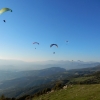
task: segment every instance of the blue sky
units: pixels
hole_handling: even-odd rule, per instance
[[[1,9],[5,7],[11,8],[14,12],[6,12],[1,15],[0,16],[0,58],[3,59],[15,59],[28,61],[57,60],[72,60],[93,61],[100,61],[100,0],[0,0],[0,9]],[[51,43],[55,43],[59,46],[58,48],[54,47],[50,48],[50,44],[53,44]],[[40,45],[33,45],[32,43],[36,41],[40,43]],[[68,39],[69,43],[64,42]],[[3,22],[4,18],[6,21],[6,23]],[[53,53],[55,50],[56,54],[54,55]]]

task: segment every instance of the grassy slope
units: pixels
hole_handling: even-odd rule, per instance
[[[76,81],[82,81],[80,82],[90,79],[91,79],[95,76],[90,76],[88,77],[82,77],[74,78],[70,80],[71,82]]]
[[[60,90],[47,94],[31,99],[34,100],[100,100],[100,84],[95,84],[91,85],[73,85],[73,87],[68,87],[65,91],[64,89]]]

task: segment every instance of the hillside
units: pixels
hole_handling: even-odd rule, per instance
[[[93,74],[81,76],[82,77],[78,77],[74,78],[76,77],[70,79],[69,84],[100,84],[100,71],[96,71],[98,72],[94,72]]]
[[[35,70],[21,71],[11,71],[7,70],[9,71],[0,70],[0,82],[7,80],[12,80],[18,78],[26,77],[31,76],[31,77],[38,76],[47,76],[61,72],[67,71],[63,68],[57,67],[50,67],[52,68],[48,68],[39,70]]]
[[[54,92],[42,95],[41,96],[32,98],[32,100],[100,100],[100,94],[99,96],[100,92],[100,84],[94,84],[96,85],[92,84],[94,85],[73,85],[71,88],[70,86],[66,89],[59,90]]]
[[[56,81],[63,81],[65,85],[65,81],[68,84],[92,84],[96,83],[94,84],[100,83],[100,72],[95,72],[98,71],[100,68],[100,66],[96,66],[96,67],[84,69],[75,69],[67,71],[61,68],[55,68],[57,67],[46,69],[41,71],[40,70],[41,74],[37,74],[40,76],[30,76],[18,78],[11,80],[6,81],[2,84],[0,86],[0,95],[5,94],[5,96],[10,97],[20,97],[24,95],[32,95],[37,92],[41,90],[47,88],[45,87],[49,88],[53,87]],[[61,69],[61,73],[60,71]],[[93,74],[94,73],[96,74]]]
[[[98,91],[98,89],[100,87],[100,76],[100,71],[96,72],[90,75],[83,76],[79,76],[75,77],[75,76],[70,78],[70,80],[68,80],[65,84],[63,80],[62,81],[62,82],[60,81],[59,80],[60,84],[58,83],[54,86],[56,86],[56,88],[51,88],[54,89],[55,92],[56,90],[55,95],[54,93],[52,98],[51,95],[53,93],[45,94],[43,94],[44,96],[40,96],[44,100],[48,99],[49,100],[55,100],[55,98],[59,100],[61,99],[62,96],[63,97],[64,97],[64,93],[60,94],[62,93],[57,93],[59,88],[60,90],[58,91],[62,91],[63,90],[62,88],[66,83],[68,87],[67,89],[68,91],[66,92],[69,97],[69,98],[64,99],[67,100],[66,99],[70,100],[74,100],[74,98],[75,97],[76,99],[75,100],[79,100],[80,99],[82,100],[81,98],[81,97],[84,98],[83,100],[88,100],[88,99],[91,94],[92,97],[94,93],[98,93],[100,90],[100,89]],[[29,96],[30,99],[30,97],[33,98],[31,97],[37,98],[35,97],[39,95],[37,94],[41,94],[41,92],[39,93],[35,94],[37,95]],[[74,94],[74,91],[77,95],[76,97],[75,96],[72,98],[71,99],[71,94],[73,94]],[[78,88],[81,88],[82,86],[82,89],[77,89],[79,90],[73,89],[71,88],[76,87],[78,86]],[[98,88],[96,89],[95,90],[94,87],[96,88],[98,85],[99,86]],[[84,93],[84,95],[81,95],[81,93]],[[60,95],[58,98],[57,95]],[[78,96],[79,93],[79,97],[77,97]],[[62,86],[60,85],[61,84],[62,84]],[[72,86],[70,85],[73,84]],[[45,98],[45,95],[47,95],[46,96]],[[92,100],[91,97],[90,99]],[[95,100],[97,99],[92,99]],[[70,92],[68,92],[69,90]],[[72,93],[70,94],[68,93]],[[86,99],[85,97],[86,95]],[[59,97],[60,99],[58,99]],[[34,98],[33,100],[35,100]],[[63,99],[65,98],[62,98]]]
[[[66,70],[62,68],[56,67],[51,67],[53,68],[49,68],[35,71],[34,70],[32,71],[24,71],[24,77],[17,78],[13,79],[0,82],[0,95],[3,94],[4,94],[9,97],[14,97],[12,96],[16,97],[21,94],[21,92],[27,93],[27,90],[29,94],[30,92],[28,91],[33,91],[30,93],[34,93],[34,91],[38,88],[41,88],[38,86],[44,85],[42,84],[47,84],[53,81],[56,81],[58,79],[58,75],[56,78],[56,74],[57,74],[61,75],[59,74],[66,71]],[[37,88],[35,88],[36,86]]]

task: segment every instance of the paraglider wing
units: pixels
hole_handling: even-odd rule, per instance
[[[55,45],[57,47],[59,46],[57,44],[51,44],[50,47],[54,46]]]
[[[34,44],[38,44],[39,46],[39,43],[37,42],[32,43]]]
[[[4,12],[8,11],[12,12],[13,11],[9,8],[3,8],[0,10],[0,14],[4,13]]]

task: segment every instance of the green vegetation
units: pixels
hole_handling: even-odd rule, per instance
[[[74,78],[71,79],[69,83],[74,84],[100,84],[100,71],[96,72],[93,74],[82,77]]]
[[[85,81],[85,80],[93,78],[93,76],[89,77],[84,77],[74,78],[73,81]]]
[[[56,90],[54,92],[46,94],[43,94],[39,96],[35,96],[29,100],[33,99],[31,100],[100,100],[100,94],[99,96],[100,92],[100,84],[93,84],[91,85],[72,85],[72,88],[69,84],[68,88],[64,89]],[[23,99],[26,97],[21,97],[20,99],[10,98],[5,98],[4,95],[2,95],[0,100],[28,100],[28,97],[27,99]]]
[[[85,76],[82,77],[74,78],[70,80],[70,83],[75,84],[79,84],[84,83],[84,82],[93,78],[94,78],[94,76],[88,77],[83,77]]]
[[[100,84],[95,84],[91,85],[73,85],[72,87],[70,86],[66,89],[57,90],[54,92],[42,95],[38,97],[35,97],[31,100],[100,100],[100,94],[99,96],[100,92]]]
[[[100,71],[96,72],[95,72],[91,74],[86,75],[86,74],[81,75],[79,74],[66,77],[66,78],[64,77],[60,79],[58,77],[62,75],[63,77],[63,74],[58,74],[55,76],[53,77],[52,75],[51,79],[54,79],[54,77],[57,77],[58,80],[51,82],[47,84],[44,84],[39,86],[31,87],[26,89],[26,88],[22,90],[21,90],[22,88],[19,89],[19,92],[15,92],[13,92],[17,90],[12,91],[13,93],[13,94],[19,95],[15,98],[7,98],[3,95],[0,97],[0,100],[32,100],[30,99],[35,100],[58,100],[56,99],[61,100],[99,100],[100,96],[99,97],[100,91]],[[69,86],[65,89],[62,88],[66,85]],[[9,90],[8,93],[11,93]],[[12,97],[14,96],[15,97],[14,95]]]

